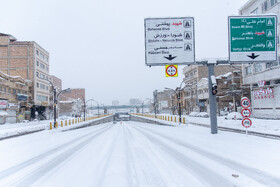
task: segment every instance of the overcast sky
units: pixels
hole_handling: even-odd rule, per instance
[[[131,97],[140,99],[151,98],[154,89],[162,90],[166,87],[175,88],[180,84],[183,78],[183,66],[179,66],[179,78],[165,78],[165,66],[148,68],[145,64],[144,18],[171,17],[194,17],[195,23],[195,33],[196,59],[228,57],[227,24],[227,16],[232,15],[237,15],[240,8],[248,0],[202,0],[198,1],[184,0],[102,0],[81,0],[77,1],[65,0],[0,0],[0,32],[13,35],[20,41],[35,41],[50,53],[50,73],[62,79],[63,88],[86,88],[86,99],[94,99],[103,104],[111,104],[112,100],[119,100],[121,104],[127,103]]]

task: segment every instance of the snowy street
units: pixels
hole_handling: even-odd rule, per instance
[[[220,132],[216,135],[211,135],[208,128],[192,126],[169,127],[135,122],[120,122],[116,124],[110,123],[65,132],[57,131],[45,131],[6,140],[0,141],[1,152],[0,157],[1,161],[0,172],[0,186],[94,186],[98,187],[105,186],[118,186],[122,187],[141,186],[168,186],[172,187],[179,186],[222,186],[280,186],[280,154],[279,150],[280,141],[226,132]]]

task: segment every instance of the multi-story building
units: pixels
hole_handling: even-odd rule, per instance
[[[60,102],[61,106],[60,109],[62,113],[60,114],[63,114],[64,112],[62,111],[65,111],[69,110],[71,104],[72,110],[72,116],[81,116],[83,113],[84,102],[86,102],[85,91],[85,89],[83,88],[76,88],[74,89],[70,89],[70,90],[66,92],[62,92],[59,97]],[[67,114],[65,112],[65,115],[69,115]],[[69,109],[64,109],[67,108]]]
[[[7,115],[0,115],[0,123],[5,123],[5,121],[11,122],[11,123],[15,122],[19,120],[28,119],[30,119],[30,107],[33,106],[29,104],[31,96],[30,92],[29,94],[29,88],[30,90],[32,84],[31,81],[25,80],[22,78],[18,76],[10,76],[1,72],[0,73],[0,110],[1,112],[6,111],[3,113]]]
[[[62,80],[59,78],[53,75],[50,75],[50,80],[53,84],[56,89],[57,89],[57,93],[60,93],[58,92],[62,91]]]
[[[141,103],[141,100],[139,99],[130,99],[129,102],[130,105],[139,105],[140,107]]]
[[[30,91],[31,95],[31,103],[33,106],[31,109],[31,118],[35,118],[35,114],[37,110],[39,116],[43,119],[47,118],[46,117],[46,111],[49,106],[49,88],[50,90],[49,82],[47,81],[50,77],[49,72],[49,53],[43,48],[34,41],[17,41],[17,39],[11,35],[7,34],[0,33],[0,71],[8,75],[19,76],[26,80],[32,81],[32,85]]]
[[[162,113],[170,113],[174,114],[175,108],[176,104],[175,106],[175,101],[173,101],[173,97],[174,91],[172,90],[163,90],[165,91],[161,91],[157,92],[158,108],[159,112]]]
[[[63,92],[59,95],[61,95],[60,98],[61,101],[78,100],[78,99],[81,100],[82,102],[86,99],[85,96],[85,88],[71,88],[70,90],[66,92]]]
[[[207,96],[208,92],[208,79],[204,78],[208,78],[208,71],[207,66],[197,65],[191,65],[193,66],[188,66],[184,67],[183,72],[184,76],[185,76],[184,80],[185,86],[182,92],[183,102],[181,103],[183,111],[184,111],[188,114],[194,111],[195,112],[207,112],[208,110],[208,97],[210,96]],[[214,67],[215,75],[216,76],[223,75],[227,73],[236,71],[240,71],[241,69],[240,65],[218,65]],[[206,86],[206,81],[207,79],[207,84]]]
[[[280,119],[280,72],[279,55],[278,57],[278,61],[274,62],[264,63],[244,64],[242,68],[243,80],[243,84],[251,89],[251,102],[252,116],[259,118],[265,118]],[[277,31],[277,53],[280,54],[279,33],[280,33],[279,16],[280,5],[279,0],[249,0],[239,11],[239,15],[270,14],[276,14],[278,18]]]

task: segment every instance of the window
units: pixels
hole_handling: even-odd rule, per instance
[[[271,68],[275,66],[278,66],[278,62],[276,61],[274,62],[272,62],[266,63],[266,67],[267,69]]]
[[[40,57],[43,59],[45,59],[45,55],[41,52],[40,53]]]
[[[277,2],[277,0],[271,0],[271,7],[275,5]]]
[[[8,93],[11,93],[11,88],[8,88]]]
[[[20,93],[22,92],[18,89],[17,93],[21,94]]]
[[[49,67],[47,66],[46,65],[46,70],[49,71]]]
[[[268,6],[266,5],[268,5],[266,0],[262,5],[262,11],[265,12],[267,10]]]
[[[42,63],[41,62],[40,67],[43,69],[45,69],[45,65]]]
[[[40,74],[40,78],[45,79],[45,75],[44,74]]]
[[[48,97],[47,96],[37,95],[37,100],[40,101],[48,101]]]
[[[40,88],[43,89],[45,89],[45,85],[44,84],[40,84]]]
[[[6,94],[6,87],[3,87],[3,90]]]
[[[0,87],[0,92],[2,92],[2,87]]]
[[[16,89],[13,89],[13,95],[16,95]]]
[[[261,63],[257,63],[253,65],[255,65],[255,73],[262,71],[262,67]]]
[[[39,73],[37,72],[36,71],[36,76],[39,77]]]
[[[249,66],[245,68],[246,74],[247,75],[252,74],[252,66]]]
[[[39,55],[39,51],[37,50],[36,49],[36,54]]]
[[[36,61],[37,66],[39,66],[39,61]]]
[[[46,90],[49,90],[49,88],[50,87],[46,86]]]
[[[39,83],[35,84],[37,85],[37,88],[39,88]]]

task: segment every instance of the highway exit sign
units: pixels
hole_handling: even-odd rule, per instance
[[[260,16],[231,16],[228,18],[229,32],[229,61],[232,62],[241,63],[264,62],[268,62],[277,61],[277,44],[276,40],[277,34],[277,19],[276,15],[262,15]]]

